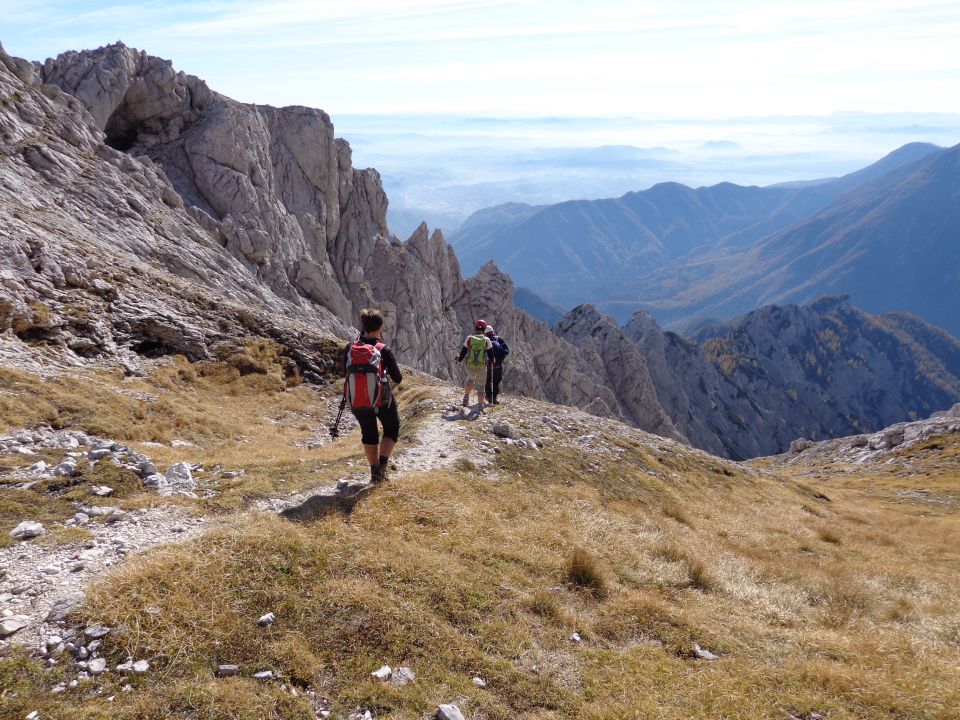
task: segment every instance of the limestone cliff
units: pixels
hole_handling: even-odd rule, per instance
[[[23,153],[23,162],[52,163],[46,175],[38,169],[26,179],[38,209],[58,215],[66,227],[78,219],[74,207],[87,206],[90,223],[44,239],[48,259],[61,260],[94,252],[88,264],[93,274],[104,272],[102,244],[121,251],[113,275],[123,285],[146,271],[128,269],[151,262],[158,293],[143,293],[144,317],[161,317],[183,304],[183,289],[162,279],[166,271],[242,302],[251,302],[331,333],[346,337],[360,307],[376,304],[387,311],[386,335],[403,362],[449,379],[458,375],[453,359],[466,331],[480,315],[494,322],[513,348],[506,381],[510,390],[585,408],[602,416],[623,417],[615,397],[583,354],[512,305],[513,283],[492,265],[465,281],[454,253],[441,234],[421,226],[405,244],[387,234],[385,197],[377,171],[353,169],[349,144],[335,136],[329,117],[320,110],[298,107],[277,108],[240,103],[210,90],[202,80],[174,70],[169,62],[119,44],[92,51],[68,52],[39,66],[7,57],[8,67],[28,78],[9,106],[21,114],[42,96],[57,98],[61,107],[48,109],[47,147],[63,147],[71,137],[80,136],[75,148],[64,150],[65,162],[44,160],[41,149]],[[190,308],[170,336],[178,341],[149,347],[154,352],[179,352],[190,337],[190,357],[202,357],[210,337],[197,329],[204,315]],[[40,231],[33,216],[21,225],[9,225],[3,240],[12,244]],[[88,350],[92,355],[141,347],[121,338],[117,348],[103,342]],[[9,294],[23,308],[31,297],[21,284]],[[98,306],[93,315],[109,319],[114,308]],[[128,188],[143,186],[131,200]]]
[[[925,416],[960,400],[960,342],[916,318],[902,314],[875,317],[852,306],[848,297],[829,297],[806,306],[763,307],[733,322],[707,327],[700,343],[663,331],[647,313],[638,311],[622,329],[610,318],[587,306],[574,309],[558,325],[555,331],[595,357],[594,364],[605,371],[604,383],[615,389],[622,408],[639,423],[651,421],[651,416],[637,418],[631,404],[639,401],[641,413],[657,404],[679,434],[693,445],[727,457],[741,459],[786,451],[796,438],[816,440],[878,430],[896,422]],[[659,434],[669,434],[665,425]]]
[[[21,357],[49,348],[60,349],[59,360],[69,362],[96,356],[181,353],[195,359],[208,357],[211,348],[224,339],[242,337],[254,323],[266,329],[278,315],[298,315],[315,334],[345,334],[349,330],[323,306],[295,303],[272,292],[253,271],[224,249],[217,235],[195,220],[159,166],[147,157],[132,157],[103,144],[94,119],[77,99],[55,86],[42,84],[35,65],[7,56],[0,47],[0,184],[4,190],[0,209],[0,327],[6,352]],[[295,323],[287,322],[287,332],[296,334]]]

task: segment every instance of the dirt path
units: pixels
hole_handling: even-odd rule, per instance
[[[39,643],[55,631],[47,619],[55,607],[64,611],[82,601],[86,586],[122,562],[128,555],[159,545],[185,541],[200,534],[211,524],[207,519],[189,516],[180,508],[172,506],[131,511],[122,522],[89,524],[86,528],[93,536],[81,544],[62,545],[42,540],[26,541],[0,549],[0,567],[6,572],[1,582],[5,590],[0,596],[0,612],[9,613],[8,618],[22,618],[26,625],[6,640],[0,640],[0,647],[11,642],[30,645]]]
[[[0,649],[11,643],[35,645],[56,632],[55,617],[48,620],[53,609],[64,610],[79,603],[87,586],[123,562],[127,556],[153,547],[192,539],[220,522],[210,519],[193,516],[175,505],[131,511],[121,522],[91,523],[84,527],[93,537],[80,543],[61,544],[42,538],[22,542],[0,549],[0,612],[7,618],[22,618],[25,626],[6,639],[0,639]],[[477,448],[470,439],[465,419],[477,420],[477,415],[441,400],[439,391],[434,397],[422,400],[407,411],[417,417],[411,439],[400,442],[392,459],[391,480],[399,480],[410,475],[452,466],[464,457],[477,457]],[[257,501],[244,512],[279,512],[300,506],[315,498],[333,498],[340,493],[369,489],[366,466],[343,466],[344,474],[338,483],[320,486],[284,497],[275,497]],[[317,445],[324,445],[332,441],[323,427],[318,429]],[[336,413],[335,397],[325,413],[332,420]],[[351,436],[335,442],[356,442],[356,437]],[[347,418],[345,430],[349,435],[351,418]]]

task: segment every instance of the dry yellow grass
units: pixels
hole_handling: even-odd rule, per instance
[[[662,451],[616,433],[599,441],[623,451],[619,460],[586,457],[574,440],[538,454],[507,446],[496,458],[496,481],[476,470],[478,464],[398,478],[370,495],[350,515],[299,526],[269,515],[226,515],[222,526],[190,543],[139,555],[92,590],[82,619],[122,628],[105,645],[111,659],[147,658],[155,669],[130,694],[119,694],[120,679],[106,678],[104,697],[91,697],[88,688],[56,696],[47,691],[66,675],[41,671],[35,662],[18,656],[0,660],[0,683],[18,693],[7,703],[13,718],[38,708],[45,718],[311,718],[309,703],[249,677],[259,669],[279,669],[288,685],[315,688],[341,714],[360,705],[385,718],[424,718],[441,702],[455,700],[470,718],[775,718],[818,712],[830,718],[955,719],[960,702],[960,602],[955,593],[960,565],[960,526],[954,509],[900,501],[881,474],[869,480],[840,474],[811,482],[801,475],[761,475],[693,453]],[[166,382],[169,399],[192,398],[192,406],[165,419],[179,436],[197,443],[186,459],[248,470],[219,497],[197,509],[225,513],[260,495],[332,480],[360,455],[355,437],[314,452],[295,448],[291,442],[311,436],[318,421],[316,405],[331,396],[307,387],[264,386],[271,373],[219,378],[216,372],[183,378],[179,362],[149,380],[124,385],[150,393]],[[436,392],[432,384],[412,382],[401,397],[412,425],[430,419],[423,401]],[[376,682],[368,674],[383,663],[413,667],[418,682],[402,689]],[[114,422],[57,395],[57,402],[30,386],[57,414],[105,424]],[[215,680],[211,669],[216,662],[240,663],[243,677]],[[145,439],[156,430],[120,423],[108,426]],[[694,642],[721,656],[715,663],[694,659]],[[256,618],[270,610],[279,618],[271,628],[258,628]],[[471,684],[475,674],[489,683],[484,691]],[[127,400],[110,396],[122,415]],[[181,450],[159,459],[184,459]]]

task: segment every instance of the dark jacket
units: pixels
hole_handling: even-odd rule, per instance
[[[489,352],[492,358],[491,363],[493,367],[498,368],[502,367],[504,360],[509,353],[509,349],[505,341],[499,335],[494,335],[491,339],[493,343],[493,347]]]

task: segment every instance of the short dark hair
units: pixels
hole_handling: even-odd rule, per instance
[[[371,308],[366,308],[361,311],[360,316],[361,326],[364,332],[373,332],[381,328],[384,322],[383,314],[379,309]]]

